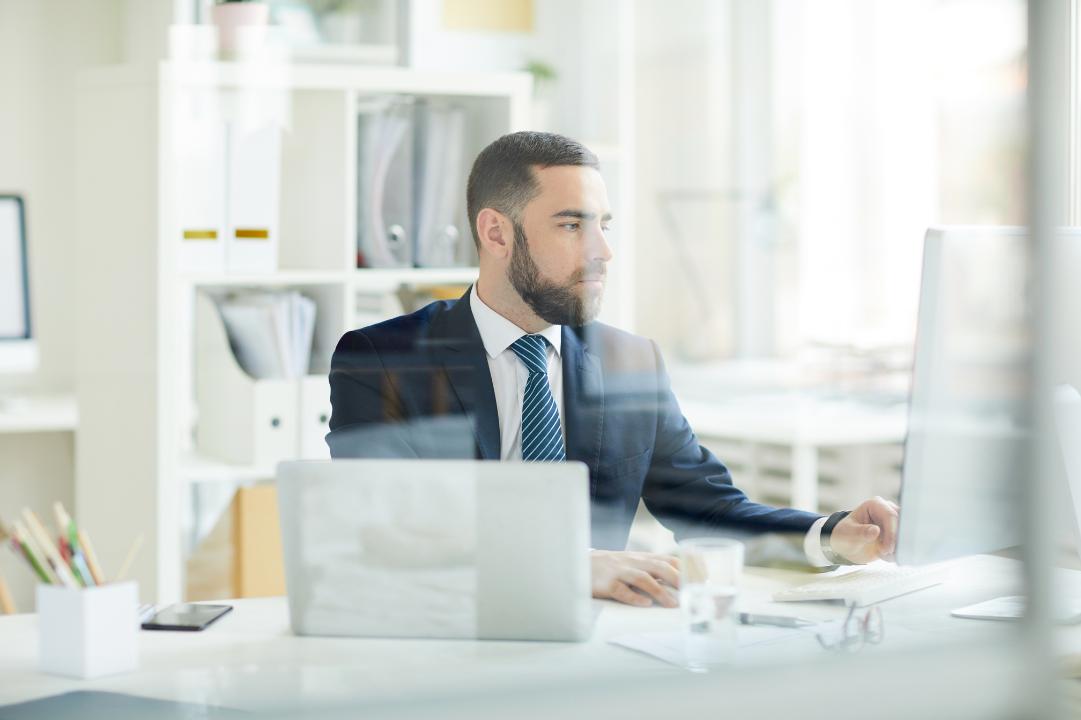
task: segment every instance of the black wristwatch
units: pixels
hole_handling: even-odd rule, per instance
[[[850,511],[839,511],[831,514],[822,527],[820,537],[820,542],[822,553],[831,564],[836,565],[851,565],[853,564],[837,553],[832,549],[831,542],[831,535],[834,528],[846,517],[850,514]]]

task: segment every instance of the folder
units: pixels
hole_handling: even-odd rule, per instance
[[[213,92],[190,90],[178,95],[173,114],[173,151],[175,174],[173,178],[176,216],[175,232],[179,247],[177,265],[181,272],[221,273],[225,268],[225,257],[226,125]]]
[[[279,292],[253,292],[224,298],[218,305],[237,362],[245,372],[255,379],[298,378],[306,375],[309,369],[317,309],[314,301],[295,291]]]
[[[287,377],[287,357],[284,351],[286,341],[282,336],[284,329],[277,313],[269,302],[259,302],[258,297],[248,300],[223,302],[219,308],[238,364],[252,379],[275,379]]]
[[[278,264],[281,156],[282,150],[282,129],[275,124],[253,127],[247,123],[231,122],[228,131],[228,165],[226,197],[227,201],[225,244],[226,267],[230,273],[263,273],[276,271]]]
[[[416,167],[416,232],[414,250],[414,264],[418,267],[449,267],[468,264],[473,245],[468,227],[463,234],[459,224],[462,217],[461,202],[465,195],[466,173],[463,162],[465,111],[459,104],[427,100],[416,103]]]
[[[367,100],[358,107],[357,220],[358,267],[407,267],[413,265],[414,210],[413,191],[414,99],[392,97]]]
[[[231,342],[221,313],[212,298],[200,292],[196,302],[196,362],[195,373],[198,416],[196,442],[200,452],[236,464],[251,464],[269,467],[283,460],[296,459],[299,445],[297,422],[298,398],[295,378],[273,374],[263,377],[255,377],[239,363],[234,347],[257,336],[258,324],[243,333],[244,340]],[[267,352],[274,360],[260,359],[274,371],[282,369],[285,363],[279,357],[280,345],[277,337],[273,336],[257,345],[258,353]],[[240,353],[249,363],[256,350],[250,348]]]

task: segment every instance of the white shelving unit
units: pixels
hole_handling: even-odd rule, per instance
[[[57,432],[73,432],[77,430],[78,422],[78,410],[74,396],[66,395],[35,395],[6,398],[0,397],[0,434],[11,434]]]
[[[391,293],[399,287],[467,283],[476,278],[477,268],[356,269],[356,107],[364,97],[390,94],[453,98],[466,109],[466,159],[501,134],[528,127],[532,81],[525,73],[449,73],[398,68],[315,65],[253,68],[230,63],[162,64],[154,66],[98,68],[80,80],[77,165],[80,287],[77,317],[81,355],[77,380],[81,438],[76,452],[76,508],[107,568],[117,566],[135,537],[143,533],[146,542],[131,574],[140,582],[143,600],[176,601],[183,596],[183,532],[194,483],[246,483],[273,476],[273,467],[233,465],[200,455],[193,443],[194,298],[197,291],[226,292],[250,288],[297,288],[315,299],[319,307],[312,368],[325,371],[338,336],[355,326],[357,294]],[[174,145],[184,125],[173,121],[177,100],[194,89],[234,98],[248,92],[285,93],[289,119],[283,146],[278,272],[263,274],[182,273],[178,268]]]

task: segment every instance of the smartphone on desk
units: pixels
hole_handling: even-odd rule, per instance
[[[194,603],[177,603],[156,611],[151,617],[140,624],[143,629],[148,630],[201,631],[232,610],[232,606]]]

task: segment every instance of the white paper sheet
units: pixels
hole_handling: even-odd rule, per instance
[[[657,658],[665,662],[684,668],[688,667],[685,646],[686,634],[677,630],[623,635],[609,639],[610,643]],[[813,640],[814,633],[824,631],[839,624],[835,622],[826,622],[818,625],[795,629],[760,625],[752,626],[738,625],[736,632],[736,650],[734,661],[738,665],[743,654],[739,651],[761,645],[785,642]]]
[[[253,293],[221,301],[220,310],[238,362],[247,373],[256,379],[295,378],[308,374],[317,308],[314,301],[296,291],[268,293]]]

